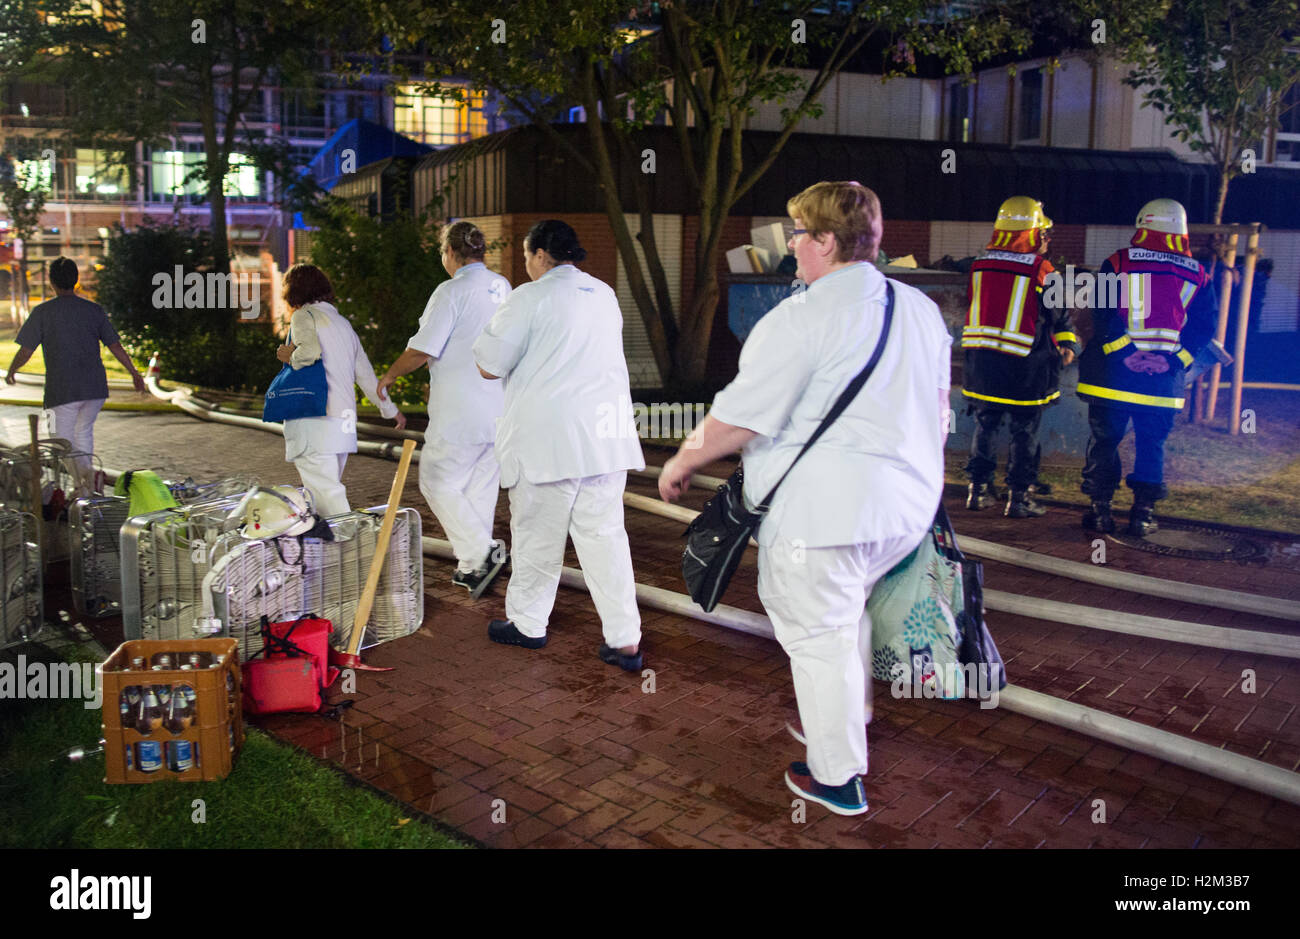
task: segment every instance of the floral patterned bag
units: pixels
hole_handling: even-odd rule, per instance
[[[872,622],[872,674],[874,679],[911,686],[910,697],[958,698],[967,697],[966,676],[958,655],[960,640],[957,623],[964,609],[961,565],[947,558],[939,540],[945,532],[936,518],[936,523],[915,550],[877,582],[866,606]]]

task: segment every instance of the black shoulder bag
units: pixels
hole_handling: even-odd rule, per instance
[[[683,576],[692,599],[708,613],[716,607],[738,566],[746,546],[767,512],[778,488],[799,460],[851,403],[873,372],[883,352],[890,330],[893,316],[895,292],[892,284],[886,281],[887,295],[884,322],[879,339],[869,360],[841,394],[789,467],[754,512],[746,508],[743,495],[743,467],[738,468],[685,530],[687,541],[682,560]]]
[[[954,611],[958,635],[957,659],[961,665],[977,665],[988,678],[989,685],[996,681],[998,690],[1005,688],[1007,683],[1005,665],[984,619],[983,574],[982,563],[965,556],[958,546],[955,532],[941,500],[934,521],[934,528],[940,530],[939,551],[952,563],[959,566],[962,580],[963,609]]]

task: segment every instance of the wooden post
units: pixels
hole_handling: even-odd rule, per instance
[[[36,520],[35,533],[39,554],[43,564],[45,559],[44,530],[44,522],[42,502],[41,469],[39,443],[39,414],[30,414],[29,421],[31,438],[30,449],[30,496],[33,507],[32,511]]]
[[[1242,389],[1244,377],[1244,359],[1253,282],[1258,254],[1259,228],[1256,224],[1251,231],[1248,237],[1242,289],[1239,296],[1237,326],[1234,350],[1232,400],[1229,415],[1231,421],[1230,434],[1235,436],[1240,434]]]
[[[1220,344],[1226,344],[1226,335],[1232,290],[1232,274],[1235,266],[1238,244],[1238,233],[1234,231],[1228,237],[1226,249],[1221,256],[1221,276],[1222,287],[1219,299],[1219,314],[1215,337]],[[1206,397],[1204,414],[1207,421],[1214,420],[1221,377],[1222,366],[1216,363],[1210,372],[1208,393]]]

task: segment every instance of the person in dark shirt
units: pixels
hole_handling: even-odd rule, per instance
[[[38,348],[42,348],[46,369],[43,406],[53,412],[53,434],[70,442],[74,452],[86,455],[77,459],[78,483],[84,494],[89,493],[94,423],[108,396],[107,377],[98,346],[102,341],[132,376],[136,391],[145,392],[145,382],[121,344],[119,337],[101,306],[77,295],[78,268],[70,258],[61,257],[49,263],[49,278],[58,296],[35,307],[15,338],[20,348],[14,357],[5,380],[10,385],[16,384],[16,375]]]

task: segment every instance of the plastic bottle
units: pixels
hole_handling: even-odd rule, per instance
[[[145,686],[142,692],[136,724],[138,732],[144,735],[148,735],[160,728],[163,722],[163,714],[155,690],[155,686]]]

